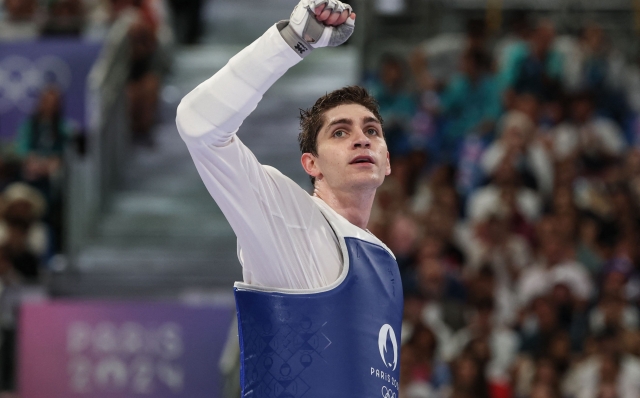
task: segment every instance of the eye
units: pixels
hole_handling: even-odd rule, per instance
[[[373,128],[369,128],[367,131],[368,134],[373,135],[378,135],[378,131],[377,130]]]
[[[342,130],[338,130],[333,133],[333,137],[335,137],[340,138],[345,136],[346,132]]]

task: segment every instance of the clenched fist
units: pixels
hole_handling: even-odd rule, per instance
[[[301,0],[294,9],[289,20],[279,22],[278,27],[284,40],[302,57],[306,57],[314,48],[330,46],[337,46],[344,43],[351,35],[354,29],[356,16],[349,5],[336,0]]]

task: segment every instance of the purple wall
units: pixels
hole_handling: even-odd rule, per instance
[[[54,83],[62,89],[65,102],[65,115],[81,128],[85,127],[86,82],[89,71],[97,59],[102,43],[68,40],[52,40],[0,43],[0,138],[8,139],[14,136],[19,125],[32,113],[42,87],[46,84]]]
[[[91,302],[55,301],[22,305],[19,333],[19,391],[22,398],[81,397],[104,398],[137,397],[180,397],[191,398],[220,396],[218,363],[234,310],[232,307],[201,307],[162,303]]]

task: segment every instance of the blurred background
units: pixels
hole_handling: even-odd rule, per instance
[[[640,398],[640,0],[356,0],[352,4],[358,15],[356,32],[346,45],[315,52],[276,83],[238,132],[263,164],[273,165],[307,189],[312,188],[299,164],[297,141],[299,108],[308,108],[323,93],[350,84],[364,84],[379,101],[392,161],[392,173],[378,191],[369,228],[396,253],[403,279],[405,302],[400,389],[402,398],[539,398]],[[232,283],[242,278],[233,232],[204,187],[174,124],[175,110],[181,98],[277,21],[288,17],[296,0],[0,0],[0,392],[0,397],[239,397],[239,370]]]

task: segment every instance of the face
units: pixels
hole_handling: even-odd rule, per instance
[[[385,176],[391,172],[387,147],[380,124],[371,111],[359,104],[349,104],[337,106],[325,112],[323,126],[318,134],[317,143],[317,156],[310,153],[303,154],[301,161],[306,172],[316,178],[316,184],[325,184],[330,190],[346,192],[360,192],[374,190],[382,184]]]
[[[457,364],[455,377],[457,384],[464,386],[469,386],[473,385],[477,376],[478,371],[476,363],[472,360],[468,358],[462,358]]]
[[[60,108],[60,103],[61,99],[58,91],[54,89],[48,89],[42,93],[40,100],[40,112],[43,116],[48,117],[52,117]]]
[[[555,28],[553,24],[549,21],[543,21],[538,27],[535,32],[534,39],[537,45],[542,49],[546,51],[552,44],[555,37]]]

